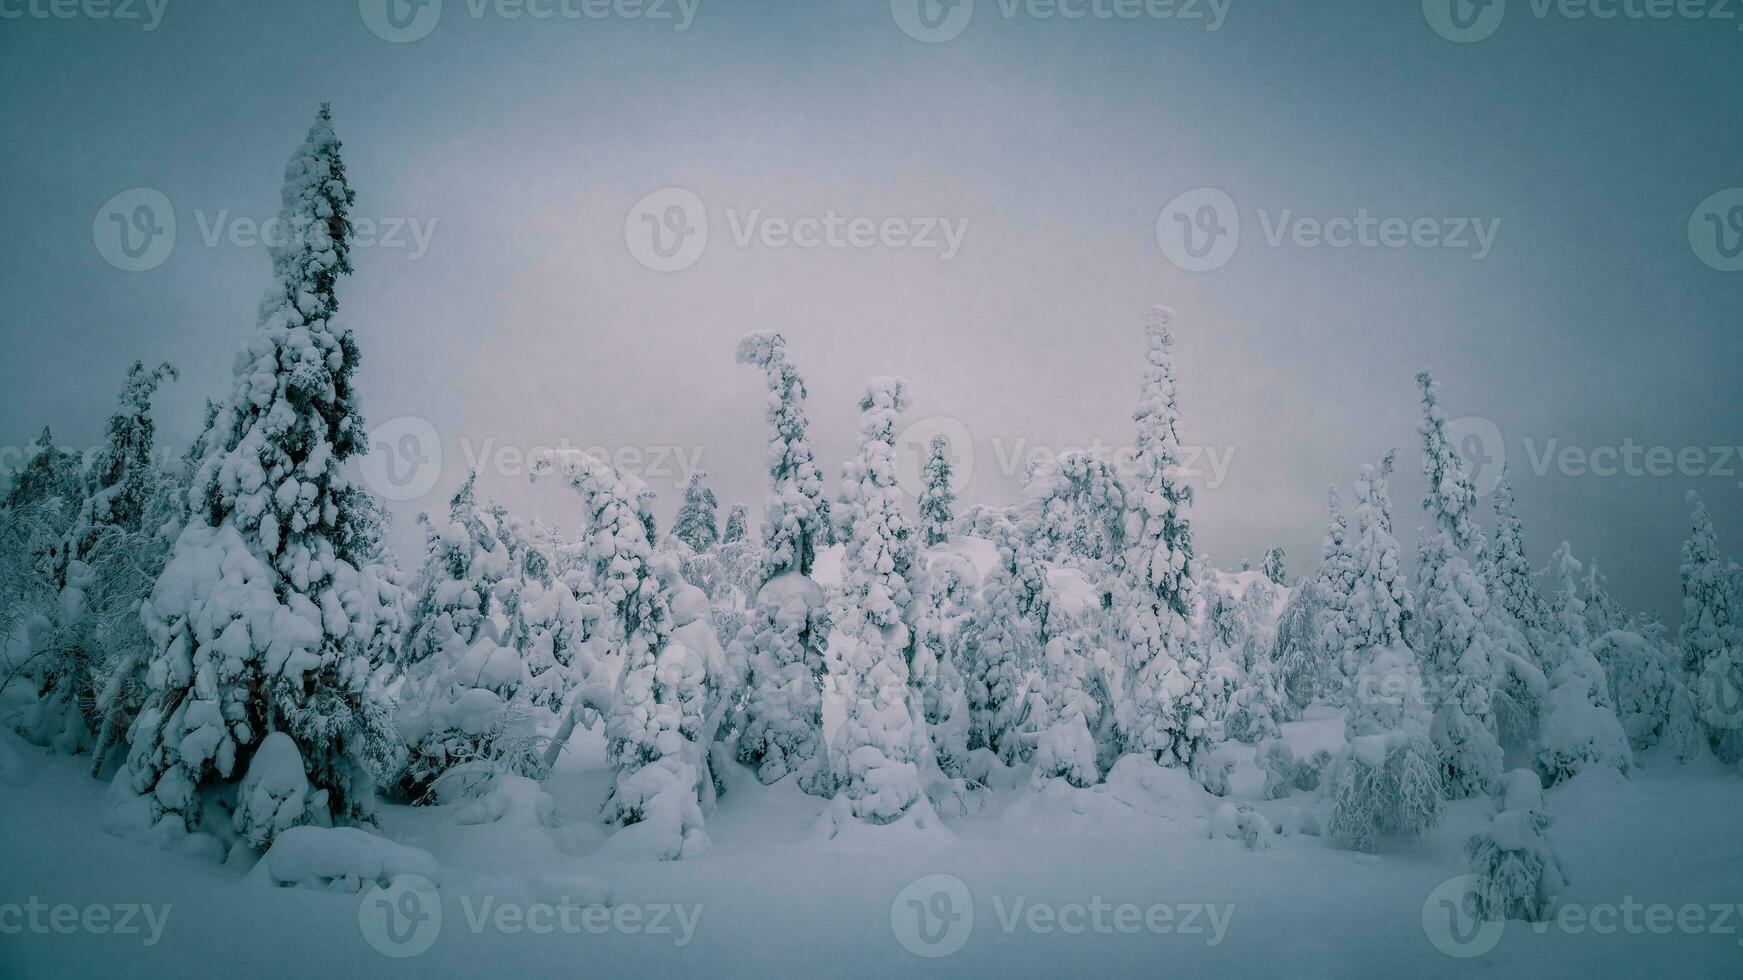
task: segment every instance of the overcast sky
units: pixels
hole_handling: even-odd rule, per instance
[[[1316,565],[1328,482],[1348,486],[1359,464],[1400,446],[1396,525],[1410,555],[1423,517],[1414,372],[1433,369],[1461,423],[1461,440],[1510,461],[1534,562],[1564,539],[1603,566],[1622,601],[1678,619],[1676,571],[1691,487],[1706,496],[1727,550],[1743,539],[1743,460],[1718,448],[1740,444],[1743,275],[1726,254],[1743,236],[1743,175],[1738,20],[1574,20],[1515,0],[1489,37],[1454,44],[1418,3],[1200,3],[1164,19],[1107,0],[1075,20],[988,0],[916,20],[911,2],[675,1],[629,16],[587,17],[578,0],[539,20],[478,0],[384,10],[381,3],[129,2],[139,20],[56,18],[41,0],[0,0],[0,125],[9,151],[1,158],[0,439],[8,469],[45,422],[69,445],[94,443],[128,362],[171,359],[183,373],[159,400],[161,438],[184,447],[250,331],[270,264],[250,225],[275,214],[281,171],[321,101],[330,99],[357,201],[354,215],[377,223],[339,295],[365,355],[359,387],[371,423],[398,419],[386,447],[429,425],[442,441],[430,491],[394,504],[402,561],[416,563],[414,513],[441,508],[476,456],[482,490],[528,515],[576,525],[577,501],[561,486],[529,486],[514,453],[557,443],[632,451],[668,513],[696,453],[724,502],[762,500],[762,378],[732,360],[736,339],[753,328],[782,330],[811,388],[809,412],[831,490],[854,444],[855,403],[868,376],[899,373],[912,383],[915,435],[968,432],[973,471],[963,503],[1011,501],[1028,452],[1130,443],[1147,308],[1175,308],[1184,439],[1198,448],[1198,547],[1225,568],[1281,543],[1294,576]],[[117,256],[119,227],[154,190],[167,201],[177,228],[167,255]],[[1178,235],[1216,227],[1223,250],[1183,255]]]

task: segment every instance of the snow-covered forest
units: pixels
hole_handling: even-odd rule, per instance
[[[0,0],[0,548],[0,980],[603,977],[781,980],[788,977],[1743,978],[1743,86],[1736,85],[1743,0],[1416,0],[1362,5],[1241,0]]]
[[[761,501],[722,502],[699,470],[663,528],[643,480],[591,454],[550,452],[531,460],[531,479],[572,490],[572,520],[551,526],[489,499],[472,474],[419,522],[422,552],[395,553],[383,504],[356,472],[369,447],[370,392],[357,383],[370,341],[346,322],[356,198],[331,110],[323,105],[285,169],[270,282],[227,381],[137,362],[118,383],[101,448],[73,455],[46,429],[0,505],[0,619],[8,639],[0,696],[4,879],[0,971],[14,977],[113,972],[171,976],[225,962],[261,975],[372,974],[406,957],[420,973],[882,974],[939,958],[956,973],[1224,971],[1256,975],[1466,971],[1475,955],[1517,972],[1736,975],[1743,878],[1743,574],[1696,493],[1686,495],[1678,626],[1616,600],[1578,542],[1535,541],[1506,478],[1482,496],[1447,424],[1459,394],[1408,370],[1374,384],[1415,385],[1414,441],[1347,461],[1348,480],[1328,489],[1321,549],[1288,565],[1281,547],[1220,568],[1201,553],[1181,457],[1195,415],[1178,396],[1177,332],[1193,330],[1192,309],[1132,310],[1129,336],[1131,465],[1071,452],[1030,469],[1010,506],[963,499],[948,438],[929,443],[916,495],[897,480],[897,432],[926,395],[899,377],[868,377],[856,405],[818,403],[782,334],[754,331],[737,342],[735,368],[762,378],[765,443],[731,448],[767,471]],[[171,384],[209,392],[200,439],[173,459],[159,451],[154,396]],[[849,459],[820,459],[809,428],[821,413],[855,415],[858,447]],[[1419,466],[1429,524],[1408,540],[1391,481]],[[139,906],[134,930],[65,906]]]

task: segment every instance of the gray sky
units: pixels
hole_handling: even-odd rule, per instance
[[[505,17],[495,4],[449,0],[425,38],[392,44],[371,32],[358,3],[167,3],[157,23],[43,16],[44,0],[0,0],[0,68],[5,228],[0,244],[0,446],[25,446],[45,422],[69,445],[94,443],[127,362],[169,358],[184,374],[159,397],[162,438],[179,448],[195,433],[202,399],[227,393],[232,353],[247,339],[270,264],[246,225],[275,213],[280,172],[321,100],[332,100],[360,217],[378,220],[388,241],[358,248],[341,309],[366,354],[360,385],[371,422],[415,416],[440,433],[443,465],[429,495],[395,504],[402,561],[416,562],[414,512],[444,506],[472,454],[557,444],[637,449],[669,515],[683,466],[698,453],[724,503],[762,499],[762,379],[733,361],[735,339],[751,328],[783,330],[808,381],[817,448],[832,486],[854,443],[856,398],[868,376],[900,373],[913,384],[913,418],[971,434],[975,459],[964,503],[1012,500],[1023,452],[1129,442],[1149,305],[1175,307],[1186,442],[1207,448],[1195,511],[1200,548],[1226,568],[1279,542],[1298,576],[1316,563],[1327,482],[1348,486],[1358,464],[1400,445],[1397,528],[1409,554],[1422,521],[1414,371],[1435,371],[1450,415],[1491,419],[1513,471],[1535,562],[1565,538],[1604,568],[1621,600],[1677,618],[1677,563],[1690,487],[1704,493],[1728,550],[1743,536],[1743,459],[1708,448],[1739,445],[1742,273],[1710,268],[1698,249],[1703,201],[1743,182],[1738,20],[1573,20],[1514,0],[1492,36],[1461,45],[1436,34],[1419,4],[1231,3],[1214,32],[1205,20],[1038,17],[1048,9],[979,0],[961,34],[935,45],[910,38],[887,3],[709,2],[670,17]],[[1180,194],[1209,186],[1227,194],[1241,225],[1236,251],[1214,270],[1183,270],[1158,243],[1158,217]],[[149,271],[118,270],[98,245],[106,201],[134,187],[161,191],[176,216],[175,247]],[[710,226],[701,256],[678,272],[648,269],[633,247],[643,197],[671,186],[695,193]],[[480,487],[526,514],[575,525],[576,502],[557,485],[530,487],[516,465],[486,461]],[[793,247],[767,219],[827,218],[883,228],[870,247]],[[1365,217],[1423,230],[1400,247],[1315,245],[1317,222]],[[1682,454],[1669,468],[1620,453],[1626,443]],[[1743,234],[1722,225],[1743,195],[1711,205],[1727,246]],[[936,218],[961,233],[949,257]]]

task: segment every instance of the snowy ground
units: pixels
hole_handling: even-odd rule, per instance
[[[601,975],[691,976],[892,975],[1048,976],[1087,972],[1123,976],[1587,976],[1736,977],[1743,974],[1743,779],[1714,765],[1681,769],[1657,759],[1629,780],[1586,777],[1551,791],[1555,842],[1572,877],[1563,923],[1541,930],[1511,921],[1499,937],[1449,934],[1430,894],[1464,867],[1460,845],[1490,814],[1487,801],[1461,802],[1427,839],[1361,857],[1308,835],[1275,836],[1269,851],[1211,837],[1212,814],[1221,804],[1170,771],[1151,769],[1092,790],[1001,788],[982,815],[949,819],[941,835],[891,829],[826,840],[814,829],[825,804],[783,784],[767,789],[740,771],[707,827],[715,848],[696,861],[627,864],[594,855],[605,835],[592,819],[607,786],[601,745],[585,736],[545,787],[569,821],[539,820],[532,783],[517,784],[496,821],[470,825],[460,807],[383,807],[381,834],[436,855],[440,927],[393,918],[369,896],[275,887],[202,858],[147,849],[101,831],[105,786],[84,774],[88,760],[56,757],[5,735],[0,765],[0,977],[386,976]],[[1289,726],[1296,747],[1335,739],[1342,723],[1333,716]],[[1278,824],[1292,805],[1325,818],[1323,803],[1306,794],[1258,805]],[[1494,945],[1482,958],[1458,959],[1436,947],[1441,946]],[[1234,779],[1235,798],[1254,798],[1256,772]],[[152,945],[152,917],[122,907],[147,903],[161,931]],[[137,933],[115,935],[125,915]],[[429,907],[399,905],[408,917]]]

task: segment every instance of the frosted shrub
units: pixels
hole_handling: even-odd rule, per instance
[[[1528,770],[1515,770],[1507,775],[1505,794],[1497,801],[1498,811],[1487,828],[1468,839],[1465,849],[1475,881],[1477,916],[1489,920],[1519,919],[1534,922],[1546,921],[1552,915],[1556,899],[1565,886],[1565,875],[1549,841],[1548,830],[1552,822],[1536,775]]]

